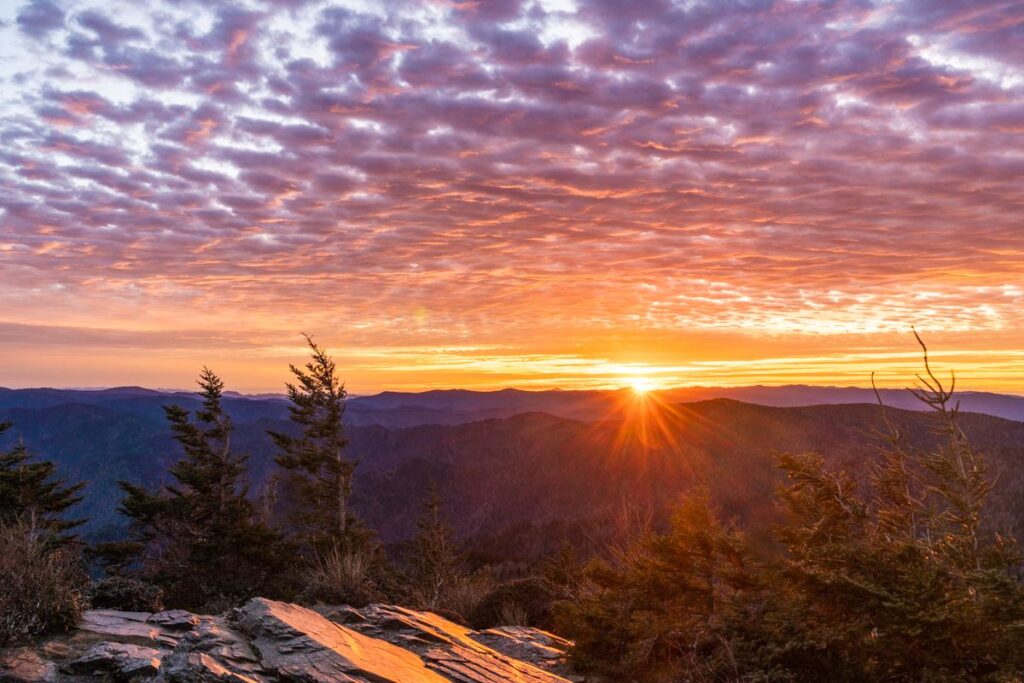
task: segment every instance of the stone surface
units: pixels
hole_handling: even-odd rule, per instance
[[[417,653],[429,668],[458,683],[497,683],[501,681],[520,681],[524,683],[555,683],[567,680],[555,672],[565,668],[564,649],[556,656],[554,651],[557,641],[548,634],[526,638],[526,634],[543,633],[534,629],[511,630],[505,635],[504,648],[510,652],[516,649],[538,653],[543,639],[545,647],[550,648],[544,657],[536,656],[530,661],[523,661],[503,651],[491,648],[478,640],[478,633],[466,627],[429,612],[420,612],[396,606],[372,605],[360,611],[367,621],[350,626],[374,637],[385,640]]]
[[[158,673],[164,652],[158,649],[126,643],[105,642],[92,645],[81,655],[62,667],[71,673],[101,675],[106,674],[117,680],[150,679]]]
[[[114,610],[90,610],[85,613],[76,631],[80,635],[90,635],[106,640],[135,643],[140,645],[173,647],[181,637],[180,632],[148,621],[154,615],[144,612],[121,612]]]
[[[271,680],[263,675],[264,671],[257,653],[247,638],[241,633],[230,627],[223,617],[203,617],[195,628],[182,638],[169,665],[175,666],[175,680],[236,680],[232,678],[224,678],[224,672],[231,672],[241,680],[262,681]],[[205,678],[184,678],[184,668],[191,668],[194,675],[202,674]]]
[[[224,616],[204,616],[178,610],[155,613],[96,610],[86,613],[77,629],[33,646],[0,653],[0,683],[84,683],[88,681],[151,681],[155,683],[278,683],[563,683],[582,679],[568,676],[563,652],[570,644],[554,635],[528,628],[508,627],[477,632],[434,614],[385,605],[374,605],[358,610],[347,606],[310,608],[258,598]]]
[[[430,671],[416,654],[380,639],[372,638],[330,621],[315,611],[286,603],[257,598],[238,610],[234,616],[239,629],[248,636],[257,650],[264,668],[283,679],[313,683],[331,681],[358,683],[444,683],[445,679]]]
[[[56,680],[58,670],[56,664],[47,660],[39,653],[31,648],[24,647],[0,652],[0,683],[48,683]]]
[[[170,610],[152,614],[146,620],[147,623],[157,625],[164,628],[174,630],[190,630],[200,623],[200,617],[184,610]]]
[[[228,668],[214,657],[206,653],[190,651],[176,651],[164,659],[160,672],[160,680],[166,683],[257,683],[266,679],[259,677],[251,677],[240,672]]]
[[[571,645],[571,642],[556,635],[537,629],[518,626],[504,626],[475,632],[471,635],[476,641],[504,655],[545,667],[560,666],[564,665],[566,658],[565,654]]]

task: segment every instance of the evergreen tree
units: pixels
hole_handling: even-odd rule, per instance
[[[417,522],[417,533],[411,544],[411,556],[412,576],[417,596],[425,609],[435,609],[441,604],[446,594],[461,577],[463,573],[460,557],[452,528],[441,512],[441,497],[435,485],[431,484],[421,515]]]
[[[82,500],[80,493],[85,484],[81,483],[70,485],[56,476],[56,467],[52,462],[33,459],[25,444],[19,441],[11,450],[0,454],[0,525],[7,526],[19,523],[46,534],[50,542],[65,543],[75,538],[68,532],[82,524],[84,520],[67,519],[64,513]],[[12,424],[5,422],[0,424],[0,435],[8,430]]]
[[[1024,593],[1015,573],[1023,560],[1014,541],[983,531],[984,500],[990,488],[983,456],[972,448],[957,422],[958,408],[952,397],[955,379],[947,386],[932,373],[925,344],[918,338],[924,353],[925,371],[914,394],[933,410],[942,444],[929,450],[909,449],[898,430],[890,429],[889,445],[863,495],[846,474],[829,472],[817,455],[789,456],[781,460],[789,483],[780,496],[790,516],[779,535],[788,549],[785,573],[804,633],[802,642],[822,658],[842,664],[848,680],[1003,680],[1024,670]]]
[[[245,500],[248,490],[242,479],[246,471],[246,457],[231,453],[232,420],[224,411],[221,403],[224,384],[216,374],[204,367],[199,380],[203,402],[202,408],[195,413],[196,422],[191,421],[188,411],[178,406],[166,406],[164,410],[174,436],[185,452],[185,457],[169,470],[181,485],[188,487],[194,495],[198,513],[210,519],[212,524],[222,524],[237,509],[239,500]]]
[[[302,369],[291,364],[290,369],[297,382],[286,384],[290,402],[290,419],[300,430],[299,436],[270,431],[270,436],[281,451],[275,462],[285,471],[286,483],[294,493],[295,501],[289,513],[290,520],[302,540],[307,552],[312,555],[350,546],[357,538],[349,506],[355,462],[347,457],[345,451],[347,440],[344,433],[343,419],[347,395],[344,385],[337,376],[335,362],[310,336],[304,335],[311,352],[311,359]]]
[[[685,497],[674,515],[667,534],[647,532],[626,549],[607,558],[593,561],[586,569],[586,587],[577,588],[573,597],[556,605],[556,624],[574,640],[573,659],[579,669],[644,681],[685,680],[734,680],[738,668],[733,655],[729,626],[741,610],[750,582],[742,536],[730,525],[720,522],[706,491],[700,489]]]
[[[143,576],[164,588],[168,604],[190,608],[219,606],[257,595],[283,594],[288,575],[286,549],[279,534],[260,519],[245,487],[246,458],[231,451],[232,422],[222,407],[223,381],[206,367],[199,378],[203,406],[193,415],[176,405],[164,408],[175,438],[186,454],[170,471],[177,484],[153,491],[127,482],[120,483],[125,494],[120,511],[131,519],[136,536],[133,544],[113,544],[107,547],[107,557],[125,556],[140,561]]]

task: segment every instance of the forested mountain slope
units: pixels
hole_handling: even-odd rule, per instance
[[[778,481],[774,455],[785,452],[818,451],[832,464],[863,476],[882,439],[879,407],[868,404],[775,408],[721,399],[683,405],[631,398],[618,402],[605,419],[587,422],[536,412],[464,423],[389,427],[355,423],[349,430],[351,454],[358,460],[354,505],[385,542],[398,542],[411,535],[420,502],[431,482],[438,484],[458,533],[484,555],[528,557],[551,550],[566,538],[585,541],[606,534],[625,510],[651,512],[657,520],[690,487],[705,482],[727,514],[738,517],[756,534],[766,531],[773,521],[771,494]],[[167,469],[180,455],[163,418],[161,404],[190,404],[192,397],[148,392],[126,395],[115,392],[88,392],[89,403],[66,401],[70,392],[39,393],[15,408],[0,394],[0,418],[15,422],[5,439],[23,438],[32,451],[56,462],[63,477],[90,482],[78,513],[91,519],[84,531],[91,539],[117,536],[124,524],[117,512],[119,478],[154,485],[165,480]],[[1000,524],[1024,531],[1024,423],[965,413],[963,424],[977,446],[987,452],[997,485],[992,501]],[[260,492],[274,474],[273,451],[266,429],[287,430],[286,405],[278,400],[230,399],[225,403],[236,421],[235,446],[249,454],[253,492]],[[931,417],[923,413],[893,410],[889,413],[915,443],[929,443]],[[381,405],[380,409],[401,417],[403,407]],[[453,404],[436,409],[458,413],[465,407]]]

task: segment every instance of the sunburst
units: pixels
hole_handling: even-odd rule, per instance
[[[654,382],[648,378],[640,376],[626,378],[626,383],[632,388],[633,392],[639,396],[643,396],[656,388]]]

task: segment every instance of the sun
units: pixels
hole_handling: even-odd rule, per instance
[[[642,396],[653,390],[655,387],[653,383],[650,379],[643,377],[631,377],[626,380],[636,395]]]

